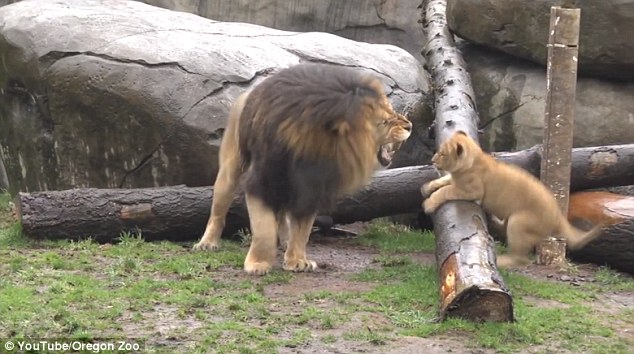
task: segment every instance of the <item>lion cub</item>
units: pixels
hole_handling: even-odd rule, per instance
[[[506,225],[507,242],[510,250],[510,255],[498,257],[498,266],[505,267],[529,263],[528,255],[539,242],[551,235],[565,236],[569,249],[580,249],[599,235],[601,227],[597,226],[587,232],[580,231],[569,224],[560,209],[556,200],[549,189],[536,178],[522,168],[497,161],[485,152],[464,132],[458,131],[449,140],[442,144],[438,152],[433,156],[432,161],[436,167],[450,174],[425,184],[420,191],[427,198],[422,205],[427,214],[433,213],[438,207],[447,201],[458,200],[479,201],[484,210],[505,221]]]

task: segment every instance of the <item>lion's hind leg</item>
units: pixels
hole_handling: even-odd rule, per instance
[[[245,197],[250,220],[252,235],[251,244],[244,263],[244,268],[246,272],[250,274],[261,275],[268,273],[271,269],[276,257],[277,249],[277,235],[278,227],[276,213],[259,198],[247,194]]]
[[[219,246],[221,235],[224,228],[226,215],[233,201],[234,195],[241,172],[242,156],[239,150],[238,135],[239,117],[248,94],[243,94],[234,103],[231,110],[219,152],[219,169],[215,184],[210,216],[204,233],[201,239],[193,248],[195,250],[216,250]]]
[[[306,253],[306,248],[315,218],[316,215],[300,218],[293,217],[289,215],[290,219],[290,233],[286,251],[284,257],[283,269],[296,272],[302,272],[313,271],[317,269],[317,263],[308,259]]]
[[[193,248],[195,250],[217,250],[219,246],[221,235],[225,225],[226,215],[233,201],[234,194],[237,186],[237,181],[239,177],[239,162],[237,158],[233,158],[228,160],[221,164],[217,179],[214,185],[214,193],[212,203],[210,216],[204,233],[201,239]]]

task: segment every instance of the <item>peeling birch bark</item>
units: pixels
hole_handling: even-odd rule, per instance
[[[440,279],[440,318],[459,317],[474,321],[514,321],[512,297],[496,267],[493,239],[487,229],[485,216],[480,207],[471,202],[458,201],[443,204],[432,216],[436,238],[436,255]],[[423,30],[427,38],[427,44],[423,51],[433,81],[435,100],[435,127],[437,147],[453,135],[456,130],[463,130],[478,142],[477,129],[479,119],[476,111],[474,94],[464,60],[460,52],[456,47],[446,21],[446,0],[428,0],[423,2]]]

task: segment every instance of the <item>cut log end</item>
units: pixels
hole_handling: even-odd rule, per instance
[[[455,317],[477,322],[510,322],[514,321],[512,297],[503,284],[502,280],[497,274],[490,260],[479,266],[465,267],[464,262],[459,266],[458,254],[454,253],[449,256],[442,266],[440,272],[440,316],[441,320],[451,317]]]
[[[475,222],[476,231],[470,233],[471,237],[458,239],[445,232],[441,236],[437,235],[437,248],[446,249],[449,244],[453,244],[458,251],[452,253],[446,256],[437,252],[437,259],[441,265],[439,274],[440,282],[440,316],[441,320],[451,317],[458,317],[477,322],[512,322],[514,318],[512,298],[496,268],[492,249],[493,245],[492,239],[482,227],[478,228],[479,222]],[[464,202],[461,206],[468,207],[468,203]]]
[[[441,318],[460,318],[476,322],[514,322],[512,297],[506,292],[496,288],[486,289],[474,286],[464,290],[445,308],[441,312]]]
[[[565,264],[566,258],[566,243],[564,240],[556,239],[551,237],[537,245],[536,254],[536,263],[540,265],[561,265]]]
[[[621,195],[602,191],[572,193],[568,217],[572,224],[582,229],[587,229],[592,226],[599,224],[604,225],[601,235],[582,249],[571,252],[570,256],[573,260],[591,262],[608,266],[634,275],[634,196]]]

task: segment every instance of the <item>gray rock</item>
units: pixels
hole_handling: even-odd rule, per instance
[[[249,24],[211,21],[191,14],[160,9],[139,2],[80,0],[27,1],[0,7],[0,51],[3,61],[0,72],[0,154],[11,191],[30,191],[79,187],[145,187],[182,184],[196,186],[212,184],[217,171],[217,153],[230,103],[241,93],[280,68],[307,61],[325,62],[351,67],[374,74],[382,79],[396,109],[406,112],[415,122],[416,134],[404,148],[399,157],[401,164],[414,163],[428,158],[431,153],[423,139],[426,127],[421,122],[433,119],[425,116],[429,88],[428,79],[420,63],[404,50],[390,45],[376,45],[351,41],[331,34],[286,32]]]
[[[462,48],[472,79],[479,113],[484,134],[481,138],[482,146],[491,151],[506,151],[523,149],[542,143],[546,92],[546,77],[545,68],[536,64],[473,45],[466,45]],[[577,147],[613,144],[634,143],[634,83],[625,83],[589,78],[579,78],[577,83],[573,145]]]
[[[4,191],[8,189],[9,187],[8,177],[2,160],[0,158],[0,191]]]
[[[545,65],[546,61],[550,12],[550,7],[563,3],[557,0],[447,0],[447,16],[450,27],[458,35],[472,42],[498,49],[510,54]],[[634,0],[586,0],[574,2],[577,7],[581,8],[579,69],[581,74],[621,80],[634,80]]]
[[[192,13],[211,19],[219,21],[245,22],[288,31],[307,32],[314,31],[332,33],[352,40],[383,44],[392,44],[403,48],[418,59],[423,60],[420,52],[424,44],[424,40],[418,20],[420,19],[420,0],[256,0],[139,0],[149,4],[174,10]]]

